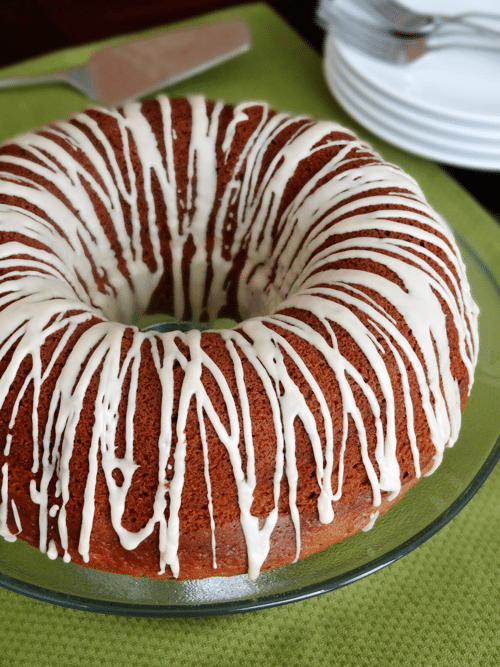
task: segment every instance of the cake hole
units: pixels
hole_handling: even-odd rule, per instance
[[[176,331],[187,332],[193,329],[204,331],[208,329],[227,329],[232,328],[238,324],[238,321],[228,318],[219,318],[212,322],[199,322],[195,323],[190,321],[177,320],[163,314],[144,316],[138,320],[138,327],[145,331],[153,331],[159,333],[166,333]]]

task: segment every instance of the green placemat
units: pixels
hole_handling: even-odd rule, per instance
[[[101,615],[53,606],[0,589],[0,667],[109,666],[129,667],[259,665],[337,665],[358,667],[500,665],[500,470],[498,466],[469,504],[451,523],[410,555],[367,578],[326,595],[282,607],[231,616],[184,619],[152,619]],[[168,90],[172,94],[199,93],[233,102],[249,99],[265,99],[280,109],[337,119],[374,144],[385,158],[398,164],[416,177],[431,202],[465,237],[473,237],[475,248],[500,280],[500,233],[495,222],[466,192],[434,164],[391,147],[364,130],[348,116],[334,100],[324,82],[321,60],[281,19],[262,3],[218,12],[182,25],[236,16],[248,19],[255,34],[252,51]],[[64,86],[55,84],[0,92],[0,140],[35,126],[72,114],[90,103],[84,96]],[[32,73],[81,64],[101,44],[68,50],[0,71],[0,75]]]

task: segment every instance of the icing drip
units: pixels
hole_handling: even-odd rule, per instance
[[[376,521],[379,515],[379,511],[376,511],[370,515],[370,519],[368,523],[361,530],[365,532],[369,531],[370,530],[374,527]]]
[[[10,531],[7,522],[8,500],[8,464],[4,463],[2,467],[2,484],[0,488],[1,495],[0,510],[0,533],[6,540],[11,542],[15,540],[16,536]]]
[[[16,538],[7,525],[11,474],[8,462],[16,446],[13,439],[23,399],[32,392],[32,503],[38,505],[40,549],[54,559],[61,550],[65,560],[71,560],[68,515],[71,498],[71,468],[80,420],[92,385],[95,393],[78,550],[85,562],[91,561],[99,474],[104,474],[113,529],[124,549],[133,550],[157,531],[159,573],[183,574],[179,554],[183,493],[189,454],[188,423],[194,409],[199,425],[214,571],[217,567],[218,533],[211,478],[210,429],[224,446],[232,468],[251,579],[257,577],[269,554],[284,482],[288,485],[288,511],[296,534],[295,559],[301,552],[297,431],[305,432],[315,461],[318,517],[324,525],[335,521],[335,505],[342,497],[348,436],[357,438],[375,507],[401,493],[395,390],[402,394],[406,430],[416,477],[421,475],[419,444],[414,425],[415,397],[418,392],[434,448],[434,468],[458,435],[461,411],[460,389],[451,364],[447,325],[452,326],[470,389],[477,357],[477,314],[459,254],[448,227],[428,205],[415,182],[397,168],[382,162],[368,147],[334,123],[275,113],[263,103],[238,104],[226,122],[224,105],[216,103],[209,113],[202,97],[188,98],[191,120],[186,156],[176,160],[175,145],[187,133],[168,98],[160,97],[156,103],[162,123],[160,139],[140,104],[125,105],[123,112],[101,109],[41,132],[22,135],[0,153],[0,258],[1,358],[7,361],[0,380],[0,407],[5,405],[23,363],[29,366],[13,403],[1,468],[0,534],[10,541]],[[143,391],[140,366],[146,357],[151,358],[161,390],[156,480],[149,519],[138,531],[125,527],[127,497],[140,470],[137,454],[141,438],[134,425],[135,406]],[[173,314],[181,318],[188,308],[196,322],[206,310],[212,321],[236,304],[243,322],[231,330],[160,334],[139,331],[133,323],[146,310],[161,279],[168,272]],[[275,444],[271,510],[259,517],[251,513],[258,482],[248,381],[249,370],[258,378],[269,405]],[[337,407],[329,405],[306,351],[312,349],[340,393]],[[320,160],[328,148],[332,155],[288,196],[288,190],[305,159]],[[370,380],[343,351],[339,333],[345,334],[374,372]],[[235,389],[220,368],[207,340],[231,359]],[[45,387],[57,368],[58,372],[49,400],[45,423],[38,416]],[[222,420],[205,382],[207,373],[216,384],[227,418]],[[124,450],[117,451],[120,411],[125,395]],[[167,231],[171,265],[167,266],[162,249]],[[165,227],[158,217],[157,195],[165,206]],[[388,357],[398,370],[397,388],[388,368]],[[11,506],[19,533],[23,526],[15,503]],[[375,435],[369,435],[364,413],[368,408]],[[183,373],[180,391],[175,390],[178,368]],[[49,359],[41,353],[56,338]],[[105,121],[118,133],[120,142],[106,130]],[[245,143],[238,148],[240,132],[246,132]],[[383,267],[381,274],[369,269],[376,264]],[[379,514],[373,512],[367,530]]]

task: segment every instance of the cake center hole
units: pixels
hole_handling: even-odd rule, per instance
[[[165,333],[177,331],[186,332],[195,329],[202,331],[209,329],[221,329],[230,328],[236,325],[238,323],[233,320],[225,318],[220,319],[211,324],[207,323],[194,323],[190,321],[186,321],[173,319],[168,319],[164,316],[158,316],[158,320],[165,319],[165,321],[159,321],[147,324],[145,323],[139,323],[140,328],[144,331],[154,331],[160,333]]]

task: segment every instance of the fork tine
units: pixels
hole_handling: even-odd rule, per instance
[[[356,20],[345,14],[338,11],[335,18],[335,23],[331,23],[330,27],[339,39],[373,57],[394,63],[405,63],[409,62],[407,50],[409,40],[403,41],[393,37],[389,34],[370,27]]]
[[[350,0],[354,4],[362,8],[369,13],[374,19],[387,21],[386,27],[391,27],[408,32],[423,30],[432,26],[434,22],[430,16],[418,13],[413,11],[393,0]]]
[[[406,64],[414,61],[427,53],[438,49],[455,47],[462,48],[500,50],[500,36],[496,33],[464,33],[461,29],[455,30],[456,26],[450,26],[450,30],[444,30],[439,34],[416,37],[412,34],[407,34],[388,30],[374,24],[360,20],[349,13],[338,8],[334,11],[330,10],[327,30],[333,30],[339,40],[343,41],[365,53],[379,59],[396,64]]]

